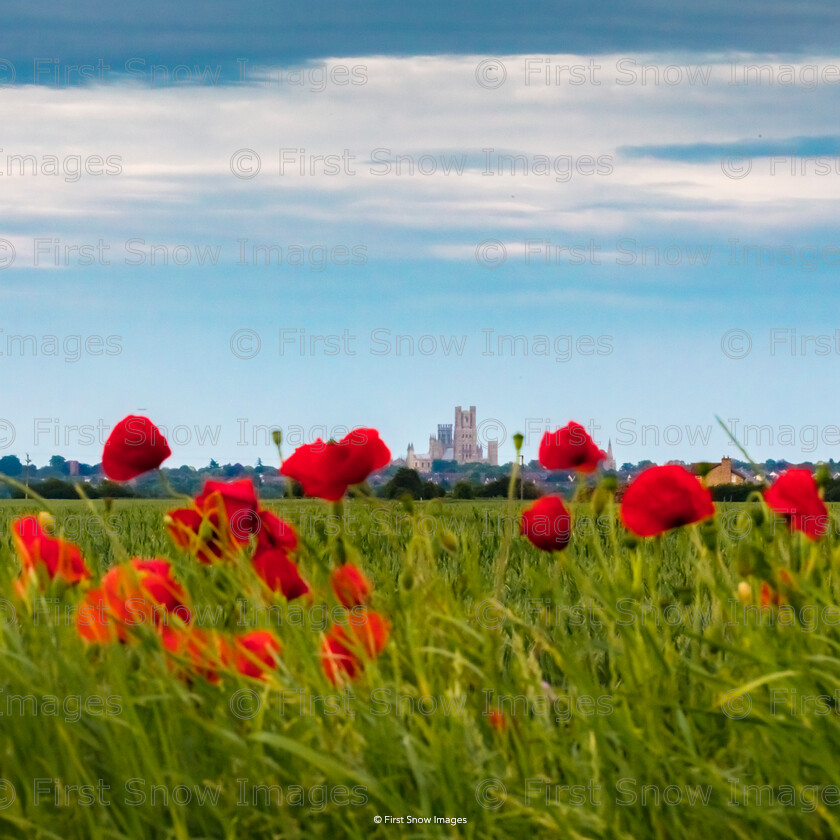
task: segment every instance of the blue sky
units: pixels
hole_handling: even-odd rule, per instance
[[[499,438],[508,459],[514,431],[526,432],[526,457],[535,457],[540,432],[574,419],[590,425],[602,446],[611,438],[618,461],[713,460],[735,452],[713,417],[728,419],[755,458],[840,458],[840,423],[826,394],[840,361],[837,204],[840,152],[836,123],[840,60],[831,42],[838,12],[827,4],[712,4],[675,14],[658,4],[605,5],[600,13],[546,5],[519,12],[508,4],[426,4],[406,11],[354,4],[283,7],[147,3],[141,18],[105,4],[57,5],[51,15],[12,3],[0,50],[0,106],[6,116],[0,154],[0,364],[6,397],[0,412],[0,453],[99,461],[102,431],[127,413],[142,411],[171,431],[175,463],[274,460],[265,429],[277,424],[297,442],[358,425],[376,425],[397,456],[410,440],[423,452],[427,436],[460,405],[477,405],[483,439]]]
[[[737,4],[720,0],[675,4],[642,0],[601,2],[595,6],[566,2],[533,2],[524,7],[501,0],[463,0],[457,4],[440,0],[400,6],[371,2],[316,0],[306,4],[261,0],[237,5],[225,0],[191,0],[179,3],[157,0],[137,5],[122,5],[100,0],[84,0],[71,4],[58,0],[49,0],[34,6],[24,0],[9,0],[4,5],[4,38],[8,43],[4,55],[15,62],[33,57],[55,56],[81,63],[96,55],[116,64],[131,55],[167,62],[235,62],[241,55],[260,61],[320,58],[326,55],[417,55],[439,54],[594,53],[659,50],[731,50],[761,52],[798,52],[833,49],[840,10],[828,0],[804,3],[748,0]]]

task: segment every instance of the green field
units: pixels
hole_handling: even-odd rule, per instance
[[[73,608],[79,594],[51,592],[28,607],[11,593],[19,567],[5,522],[35,505],[11,501],[0,506],[0,688],[0,836],[17,838],[325,838],[414,837],[727,838],[840,836],[840,638],[837,582],[838,528],[815,544],[765,516],[759,504],[719,506],[715,522],[647,540],[632,540],[615,522],[616,508],[574,507],[575,536],[563,554],[544,555],[512,531],[513,509],[503,502],[346,503],[341,522],[317,501],[265,503],[299,528],[303,544],[297,560],[317,595],[310,606],[297,602],[264,611],[231,589],[229,577],[174,550],[161,522],[172,503],[117,501],[109,512],[97,501],[95,516],[79,502],[55,502],[56,516],[98,577],[124,549],[132,556],[172,558],[201,621],[229,632],[270,626],[285,646],[275,678],[267,683],[228,675],[217,685],[180,678],[151,634],[133,645],[89,646],[77,636]],[[318,657],[319,642],[335,604],[329,592],[329,568],[346,555],[359,564],[375,583],[373,606],[394,624],[387,649],[348,689],[334,688],[324,677]],[[781,607],[765,611],[738,598],[738,583],[747,580],[757,601],[761,578],[775,580],[780,568],[790,569],[794,582]]]

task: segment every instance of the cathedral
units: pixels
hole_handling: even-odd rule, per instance
[[[481,463],[498,466],[498,441],[488,441],[486,457],[477,439],[476,407],[471,405],[468,411],[459,406],[455,408],[454,424],[439,424],[437,436],[429,436],[429,450],[426,454],[416,455],[413,444],[409,444],[406,459],[406,466],[421,473],[431,473],[434,460],[454,461],[458,464]]]

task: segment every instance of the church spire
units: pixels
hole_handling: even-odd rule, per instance
[[[616,471],[616,465],[613,453],[611,439],[609,439],[605,458],[603,464],[603,471]]]

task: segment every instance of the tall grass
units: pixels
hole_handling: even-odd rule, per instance
[[[119,501],[109,513],[99,501],[94,506],[111,524],[109,537],[81,503],[57,503],[55,513],[97,574],[114,561],[114,537],[135,557],[171,556],[202,622],[231,631],[270,626],[283,641],[283,654],[276,675],[265,683],[227,674],[219,685],[182,677],[151,634],[130,645],[89,646],[77,636],[72,608],[79,595],[52,591],[28,608],[11,594],[19,566],[6,533],[0,539],[0,836],[17,838],[231,838],[508,837],[831,837],[840,835],[840,727],[840,614],[834,565],[840,545],[835,532],[817,544],[790,534],[756,505],[720,506],[716,522],[637,542],[617,526],[615,508],[574,507],[575,535],[567,551],[551,557],[512,533],[512,510],[504,503],[348,503],[340,523],[318,502],[265,503],[301,528],[299,562],[317,595],[311,605],[278,602],[271,612],[232,596],[224,570],[203,566],[173,549],[161,525],[167,503]],[[340,531],[375,585],[374,607],[393,621],[387,651],[345,690],[327,683],[318,660],[319,643],[335,604],[327,582]],[[779,608],[758,608],[759,576],[774,579],[779,568],[790,569],[795,583]],[[467,822],[389,825],[385,817],[460,818]],[[33,508],[31,503],[6,503],[1,520]],[[750,599],[736,593],[741,580],[751,583]]]

